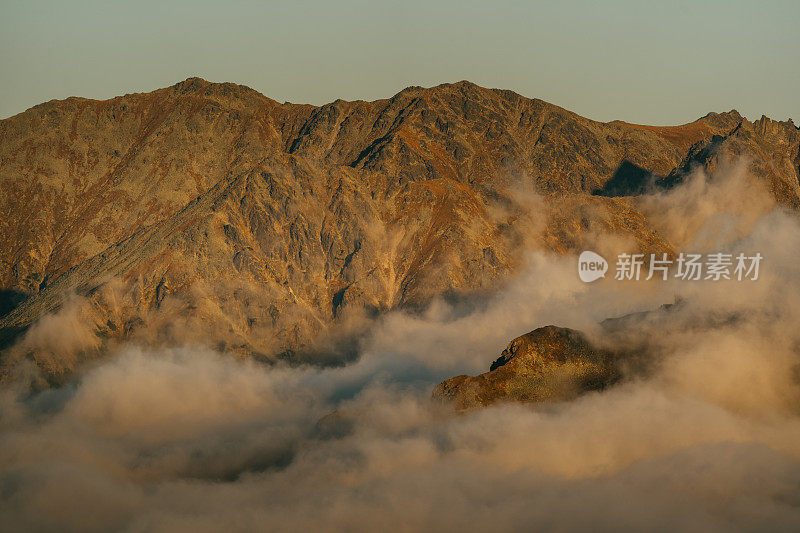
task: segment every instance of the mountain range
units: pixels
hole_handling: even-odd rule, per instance
[[[662,127],[590,120],[547,102],[463,81],[429,88],[409,87],[390,98],[371,102],[338,100],[322,106],[277,102],[245,86],[191,78],[167,88],[100,101],[77,98],[49,101],[0,122],[0,325],[1,368],[4,374],[18,361],[31,358],[52,382],[63,380],[81,363],[120,341],[159,343],[204,342],[224,351],[265,360],[340,362],[351,355],[348,348],[362,321],[394,309],[421,310],[435,298],[466,298],[498,288],[520,270],[530,249],[562,254],[583,249],[589,235],[612,234],[630,240],[640,251],[673,253],[677,247],[662,235],[642,211],[636,198],[644,192],[674,187],[696,166],[711,171],[731,158],[742,158],[779,203],[794,209],[800,206],[800,130],[791,122],[762,118],[752,123],[735,111],[712,113],[686,125]],[[41,316],[69,311],[90,329],[67,355],[26,348],[25,337]]]

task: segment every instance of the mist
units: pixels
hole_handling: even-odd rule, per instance
[[[710,177],[697,170],[678,187],[634,200],[661,234],[683,252],[761,253],[764,258],[757,281],[615,281],[612,275],[587,285],[576,276],[577,255],[530,251],[523,272],[480,303],[435,301],[421,313],[393,311],[370,323],[354,362],[338,367],[267,365],[190,343],[161,349],[131,342],[91,362],[63,386],[30,392],[30,383],[38,380],[34,365],[20,366],[16,380],[0,388],[0,522],[10,530],[241,531],[358,530],[511,530],[796,531],[800,526],[800,337],[796,325],[800,319],[800,222],[795,214],[778,207],[741,164],[729,164]],[[586,394],[571,402],[548,404],[500,404],[461,413],[431,399],[431,389],[447,376],[484,372],[511,339],[548,323],[583,330],[600,346],[639,351],[649,362],[609,389]],[[68,305],[57,314],[43,317],[22,340],[25,350],[93,349],[79,307]],[[606,254],[627,244],[599,232],[588,245]],[[612,330],[600,326],[603,319],[645,311]]]

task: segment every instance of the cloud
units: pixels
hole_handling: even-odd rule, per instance
[[[795,250],[800,246],[800,226],[796,214],[756,203],[752,214],[736,194],[752,190],[733,170],[642,200],[657,214],[663,233],[685,246],[704,245],[764,255],[760,280],[753,282],[617,282],[610,278],[586,285],[577,278],[575,256],[531,255],[525,272],[483,301],[435,302],[422,314],[392,312],[374,323],[362,343],[358,360],[338,367],[262,365],[203,347],[149,348],[126,344],[61,387],[31,393],[8,383],[0,395],[0,521],[10,529],[166,531],[269,530],[495,530],[546,529],[608,531],[631,530],[796,530],[800,525],[800,415],[799,356],[800,280]],[[429,401],[431,388],[441,379],[458,373],[483,371],[511,338],[548,323],[587,330],[597,343],[645,350],[652,364],[605,391],[588,394],[568,403],[545,405],[500,405],[459,415]],[[680,304],[631,319],[615,332],[596,325],[605,317],[652,309],[677,300]],[[714,229],[680,221],[691,215],[678,206],[695,201],[711,205],[697,217],[709,219]],[[718,218],[729,215],[736,231],[719,232]]]
[[[72,294],[66,300],[61,308],[55,312],[44,315],[27,330],[21,340],[4,353],[4,367],[10,361],[24,361],[27,356],[52,377],[63,376],[80,364],[97,356],[102,343],[96,332],[95,323],[88,300]],[[15,369],[16,373],[24,369]]]

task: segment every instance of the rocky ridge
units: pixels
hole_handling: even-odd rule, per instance
[[[527,402],[553,402],[570,400],[584,393],[605,388],[613,384],[623,376],[622,368],[627,356],[593,346],[582,332],[554,326],[545,326],[532,331],[511,341],[498,358],[491,364],[488,372],[475,376],[461,375],[445,380],[435,388],[433,394],[435,399],[453,404],[457,409],[472,409],[506,401]]]
[[[320,107],[276,102],[246,87],[192,78],[168,88],[101,101],[74,98],[42,104],[0,123],[0,205],[6,215],[0,222],[0,286],[5,314],[0,318],[0,340],[8,347],[40,316],[62,309],[73,293],[83,297],[81,313],[91,319],[94,351],[114,341],[175,342],[200,339],[243,356],[302,358],[333,331],[345,330],[353,317],[374,316],[392,308],[418,308],[435,296],[489,290],[506,281],[521,265],[526,249],[542,249],[560,253],[580,248],[588,234],[622,234],[643,251],[673,250],[630,199],[654,183],[676,181],[695,164],[712,169],[727,155],[747,155],[752,172],[766,183],[780,203],[799,205],[800,132],[792,123],[763,119],[751,123],[734,111],[709,115],[684,126],[656,127],[592,121],[540,100],[462,82],[429,88],[411,87],[386,100],[348,102],[339,100]],[[52,376],[68,374],[74,364],[63,359],[5,349],[3,367],[29,355]]]

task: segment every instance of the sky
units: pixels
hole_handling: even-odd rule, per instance
[[[619,0],[562,2],[441,0],[390,2],[299,0],[275,2],[238,1],[120,1],[0,0],[0,118],[7,118],[41,102],[73,96],[103,99],[126,93],[151,91],[193,76],[247,85],[278,101],[321,104],[340,98],[348,100],[388,98],[409,85],[428,86],[465,79],[483,86],[510,89],[528,97],[540,98],[596,120],[614,120],[663,125],[686,123],[710,112],[735,109],[752,120],[764,114],[781,121],[791,117],[800,124],[800,3],[795,0],[659,2]]]

